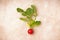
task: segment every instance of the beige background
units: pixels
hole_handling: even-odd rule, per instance
[[[0,40],[60,40],[60,0],[0,0]],[[43,23],[38,27],[35,27],[34,29],[35,33],[32,35],[27,34],[28,27],[26,26],[25,22],[24,22],[18,19],[21,17],[21,13],[20,15],[16,10],[17,7],[23,8],[25,11],[29,6],[30,8],[31,3],[32,4],[36,5],[38,12],[37,20],[39,20]]]

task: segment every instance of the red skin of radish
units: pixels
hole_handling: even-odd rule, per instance
[[[33,34],[34,33],[33,29],[28,29],[28,34]]]

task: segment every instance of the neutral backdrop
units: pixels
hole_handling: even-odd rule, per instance
[[[60,40],[60,0],[0,0],[0,40]],[[27,32],[28,28],[29,29],[26,24],[26,23],[18,19],[23,16],[17,12],[16,8],[20,7],[21,8],[25,10],[33,4],[36,5],[37,9],[37,11],[38,15],[36,20],[40,20],[42,22],[40,26],[39,27],[35,27],[34,29],[35,33],[33,35],[29,35]]]

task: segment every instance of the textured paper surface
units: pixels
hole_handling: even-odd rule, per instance
[[[0,40],[60,40],[60,1],[58,0],[0,0]],[[28,27],[26,26],[25,22],[24,22],[18,19],[23,16],[20,15],[22,14],[19,14],[16,10],[17,7],[19,7],[25,10],[29,7],[30,7],[31,3],[32,4],[36,5],[38,14],[37,19],[38,21],[39,19],[42,23],[39,27],[35,27],[34,29],[35,33],[32,35],[27,34]]]

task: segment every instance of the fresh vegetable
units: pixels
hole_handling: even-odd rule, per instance
[[[31,7],[26,9],[27,10],[20,9],[22,8],[17,8],[17,12],[21,13],[22,16],[24,16],[24,19],[23,17],[19,19],[26,22],[27,22],[27,23],[30,27],[30,29],[28,31],[29,34],[33,34],[33,33],[32,27],[33,29],[36,25],[37,26],[41,24],[41,21],[37,21],[36,19],[37,15],[37,9],[36,9],[35,5],[31,5]],[[34,20],[34,18],[35,18],[35,19]]]
[[[28,29],[28,34],[33,34],[34,33],[33,29]]]

